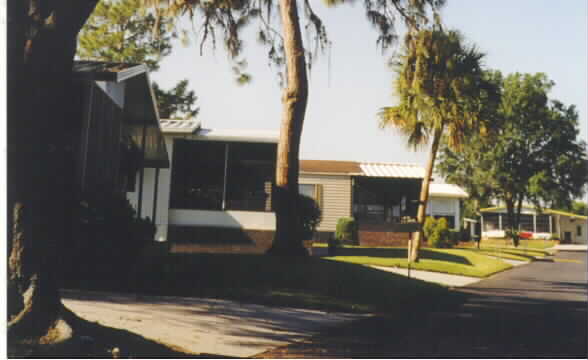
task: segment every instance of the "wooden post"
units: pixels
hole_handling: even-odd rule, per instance
[[[226,210],[226,199],[227,185],[228,165],[229,148],[229,144],[227,142],[225,145],[225,154],[223,184],[222,205],[222,211]]]
[[[141,154],[142,152],[141,160],[141,164],[139,184],[138,200],[137,211],[137,218],[140,219],[142,214],[143,189],[144,182],[145,162],[145,153],[146,131],[147,130],[146,119],[143,125],[141,143]]]
[[[407,255],[408,273],[408,277],[410,280],[411,263],[411,259],[412,243],[411,232],[409,232],[408,235],[408,240]]]
[[[160,169],[158,166],[155,170],[155,180],[153,197],[154,197],[153,201],[152,218],[152,224],[156,225],[155,224],[155,221],[157,213],[157,209],[158,191],[159,181]]]

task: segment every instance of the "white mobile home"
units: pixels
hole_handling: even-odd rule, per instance
[[[142,213],[152,215],[157,226],[156,241],[170,241],[172,251],[217,251],[262,252],[270,247],[275,226],[275,217],[271,209],[271,191],[274,177],[278,135],[278,131],[216,130],[201,128],[199,122],[187,120],[162,120],[160,124],[171,163],[171,169],[146,169],[143,187],[146,198],[140,203],[138,190],[128,195],[135,207],[142,203]]]
[[[588,244],[588,217],[566,212],[548,209],[538,212],[536,208],[531,206],[522,206],[519,228],[520,231],[531,233],[532,238],[549,238],[555,233],[562,243],[584,244]],[[505,237],[505,229],[508,223],[507,212],[505,206],[501,206],[481,209],[482,233],[482,238],[501,238]]]

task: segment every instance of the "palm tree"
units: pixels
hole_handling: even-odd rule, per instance
[[[407,137],[407,145],[415,149],[431,142],[430,154],[422,184],[417,213],[417,222],[422,226],[424,222],[430,183],[440,143],[444,141],[453,149],[459,149],[465,136],[474,129],[485,133],[485,124],[481,120],[484,101],[494,97],[496,93],[491,84],[485,81],[481,61],[484,56],[473,46],[465,45],[462,36],[456,31],[445,31],[439,27],[409,32],[406,38],[403,51],[394,65],[397,77],[394,83],[395,92],[399,99],[398,105],[382,108],[378,114],[381,128],[392,127]],[[418,261],[421,241],[423,234],[421,229],[416,235],[410,257],[410,261]]]

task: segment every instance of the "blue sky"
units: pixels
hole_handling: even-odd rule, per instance
[[[330,55],[325,53],[314,65],[310,77],[310,96],[302,138],[301,159],[318,159],[425,163],[427,157],[426,148],[415,153],[406,147],[404,138],[390,130],[379,130],[376,115],[379,108],[393,104],[392,89],[393,74],[387,66],[387,56],[383,56],[375,46],[376,33],[365,20],[361,4],[330,9],[322,8],[317,0],[316,9],[325,22],[333,45]],[[486,55],[485,66],[504,72],[545,72],[556,84],[550,96],[568,104],[576,104],[580,117],[581,138],[587,140],[588,114],[587,104],[588,94],[588,2],[581,0],[554,1],[550,0],[485,1],[477,0],[449,0],[442,14],[444,24],[448,27],[460,30],[470,42],[475,43]],[[161,70],[151,76],[166,88],[183,78],[189,79],[193,90],[198,94],[201,111],[199,117],[205,127],[222,128],[279,129],[281,112],[280,91],[275,71],[268,67],[264,49],[257,45],[253,36],[247,36],[245,55],[249,64],[248,71],[255,77],[250,85],[236,86],[223,49],[206,49],[201,57],[194,40],[189,47],[176,46],[172,54],[161,62]]]

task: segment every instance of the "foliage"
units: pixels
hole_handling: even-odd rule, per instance
[[[358,243],[358,232],[357,223],[354,218],[347,217],[343,217],[338,219],[336,226],[335,239],[344,244],[357,245]]]
[[[435,230],[437,223],[436,219],[434,217],[428,216],[425,220],[423,227],[423,232],[426,239],[429,239]]]
[[[247,62],[243,56],[244,49],[243,30],[248,27],[256,26],[254,32],[258,43],[266,48],[268,64],[277,69],[280,83],[284,83],[283,69],[287,61],[284,49],[284,34],[275,26],[280,24],[280,0],[248,1],[216,0],[206,1],[142,0],[154,9],[161,18],[173,19],[186,14],[200,27],[198,42],[201,54],[208,40],[215,49],[218,43],[222,44],[232,62],[232,69],[239,84],[244,78],[246,83],[252,75],[246,74]],[[409,27],[413,28],[427,24],[430,16],[439,21],[439,9],[445,4],[445,0],[363,0],[366,18],[376,29],[378,33],[376,44],[383,52],[397,42],[396,26],[399,20],[405,22]],[[292,1],[292,4],[300,8],[304,23],[300,28],[304,33],[303,37],[311,42],[304,47],[305,61],[310,70],[316,56],[330,46],[327,30],[322,20],[314,9],[312,0]],[[323,0],[324,4],[330,7],[354,3],[354,0]]]
[[[445,248],[450,247],[449,236],[449,227],[446,219],[442,217],[435,221],[435,226],[432,231],[428,239],[430,245],[434,248]]]
[[[428,216],[423,227],[423,232],[426,239],[428,239],[430,245],[434,248],[448,248],[457,244],[461,239],[462,235],[461,231],[450,230],[446,219],[442,217],[438,219]]]
[[[184,79],[178,83],[173,88],[168,91],[162,90],[157,83],[153,82],[152,87],[158,101],[158,105],[159,117],[162,119],[191,119],[196,117],[199,112],[199,108],[194,108],[193,106],[198,98],[193,91],[187,91],[188,80]]]
[[[162,58],[170,54],[172,48],[171,41],[179,36],[173,27],[174,23],[166,19],[157,19],[154,14],[141,7],[142,0],[104,0],[99,2],[94,11],[79,34],[78,58],[86,60],[136,63],[145,63],[151,71],[159,70],[159,63]],[[151,32],[154,28],[158,32],[157,36]]]
[[[452,149],[460,149],[464,141],[470,134],[477,133],[486,134],[492,119],[486,117],[488,107],[496,102],[499,95],[495,86],[483,74],[481,62],[484,55],[474,46],[467,45],[459,32],[453,30],[445,31],[438,26],[407,33],[404,49],[393,66],[397,76],[394,82],[395,95],[400,99],[398,105],[381,109],[379,115],[381,128],[392,127],[406,137],[408,146],[415,148],[427,144],[431,141],[430,155],[422,186],[417,213],[417,220],[420,224],[424,223],[430,183],[437,154],[440,143],[444,143]],[[422,232],[418,232],[411,256],[411,261],[418,261],[418,254]]]
[[[301,236],[303,240],[308,240],[312,238],[316,230],[322,219],[322,213],[320,208],[317,202],[313,198],[300,194],[298,207],[300,212],[301,230]]]
[[[588,205],[586,202],[582,201],[572,201],[570,205],[561,209],[561,210],[569,212],[575,214],[579,215],[588,216]]]
[[[465,241],[468,239],[467,235],[463,230],[459,230],[449,229],[448,232],[448,241],[449,247],[452,247],[458,245],[461,241]]]
[[[67,250],[71,262],[65,269],[64,277],[74,285],[82,281],[113,281],[122,286],[130,273],[133,265],[141,253],[144,247],[154,240],[155,228],[149,219],[138,219],[134,210],[127,199],[121,194],[111,194],[106,197],[102,191],[100,196],[90,196],[80,203],[80,208],[77,216],[78,221],[74,226],[74,238]]]
[[[505,203],[507,209],[508,223],[512,225],[511,229],[507,229],[516,243],[518,226],[523,203],[529,202],[540,208],[544,207],[559,208],[569,206],[572,199],[583,195],[583,189],[588,180],[588,171],[586,159],[585,142],[578,139],[578,115],[574,106],[567,106],[556,100],[550,100],[548,95],[554,84],[545,74],[523,74],[517,73],[504,77],[498,72],[493,72],[493,78],[501,87],[502,99],[498,107],[494,108],[492,117],[500,123],[500,128],[484,136],[473,134],[467,140],[467,144],[459,151],[444,147],[439,168],[442,175],[452,176],[452,181],[465,188],[479,198],[481,202],[491,196]]]
[[[94,11],[81,31],[79,36],[77,58],[85,60],[133,63],[145,63],[151,72],[158,70],[160,61],[171,53],[173,40],[183,34],[177,30],[174,22],[170,19],[158,17],[155,12],[142,7],[143,0],[104,0],[99,2]],[[189,81],[183,80],[169,91],[164,91],[154,82],[152,86],[158,102],[160,118],[188,118],[195,117],[200,109],[194,106],[197,99],[193,91],[187,91]]]

